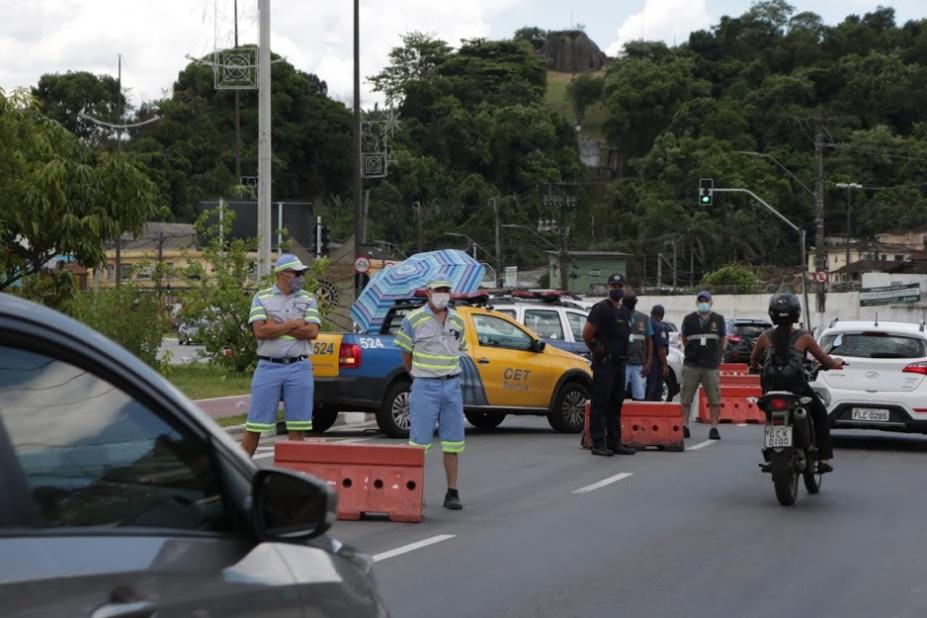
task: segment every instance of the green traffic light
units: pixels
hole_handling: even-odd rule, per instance
[[[711,203],[711,197],[709,196],[701,196],[700,200],[702,204],[706,204],[706,205]]]

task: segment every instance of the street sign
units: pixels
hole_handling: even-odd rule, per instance
[[[370,269],[370,261],[367,257],[361,256],[356,258],[354,265],[355,272],[362,274],[366,274]]]
[[[505,267],[504,274],[504,280],[503,285],[507,288],[516,288],[517,286],[518,270],[517,266],[509,266]]]
[[[860,306],[867,306],[910,303],[915,303],[920,302],[921,298],[920,285],[917,283],[912,284],[870,288],[862,288],[860,292]]]
[[[827,283],[828,279],[828,273],[825,271],[817,271],[815,274],[815,280],[820,283],[823,284]]]

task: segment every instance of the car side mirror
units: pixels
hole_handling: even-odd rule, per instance
[[[546,347],[546,343],[538,339],[532,339],[531,348],[531,352],[542,353]]]
[[[326,532],[336,521],[337,493],[324,482],[297,472],[270,468],[257,470],[252,483],[252,520],[258,537],[265,540],[302,540],[314,538]]]

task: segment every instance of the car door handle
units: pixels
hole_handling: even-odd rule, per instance
[[[149,618],[154,615],[157,609],[153,602],[145,600],[141,600],[122,603],[107,603],[96,608],[90,616],[93,618]]]
[[[481,358],[476,361],[480,364],[485,365],[490,363],[489,359],[485,358]]]

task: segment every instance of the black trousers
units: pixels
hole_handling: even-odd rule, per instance
[[[662,372],[662,365],[658,359],[652,363],[650,373],[647,375],[645,401],[661,401],[662,397],[664,382],[664,378]]]
[[[620,414],[625,392],[625,368],[624,363],[602,362],[593,364],[593,381],[591,391],[590,420],[590,433],[594,447],[600,447],[605,446],[611,448],[620,446],[621,440]]]
[[[811,417],[814,432],[815,444],[818,449],[818,457],[821,459],[831,459],[833,456],[833,451],[829,420],[827,415],[827,411],[823,403],[814,391],[809,386],[805,394],[814,398],[809,410]]]

